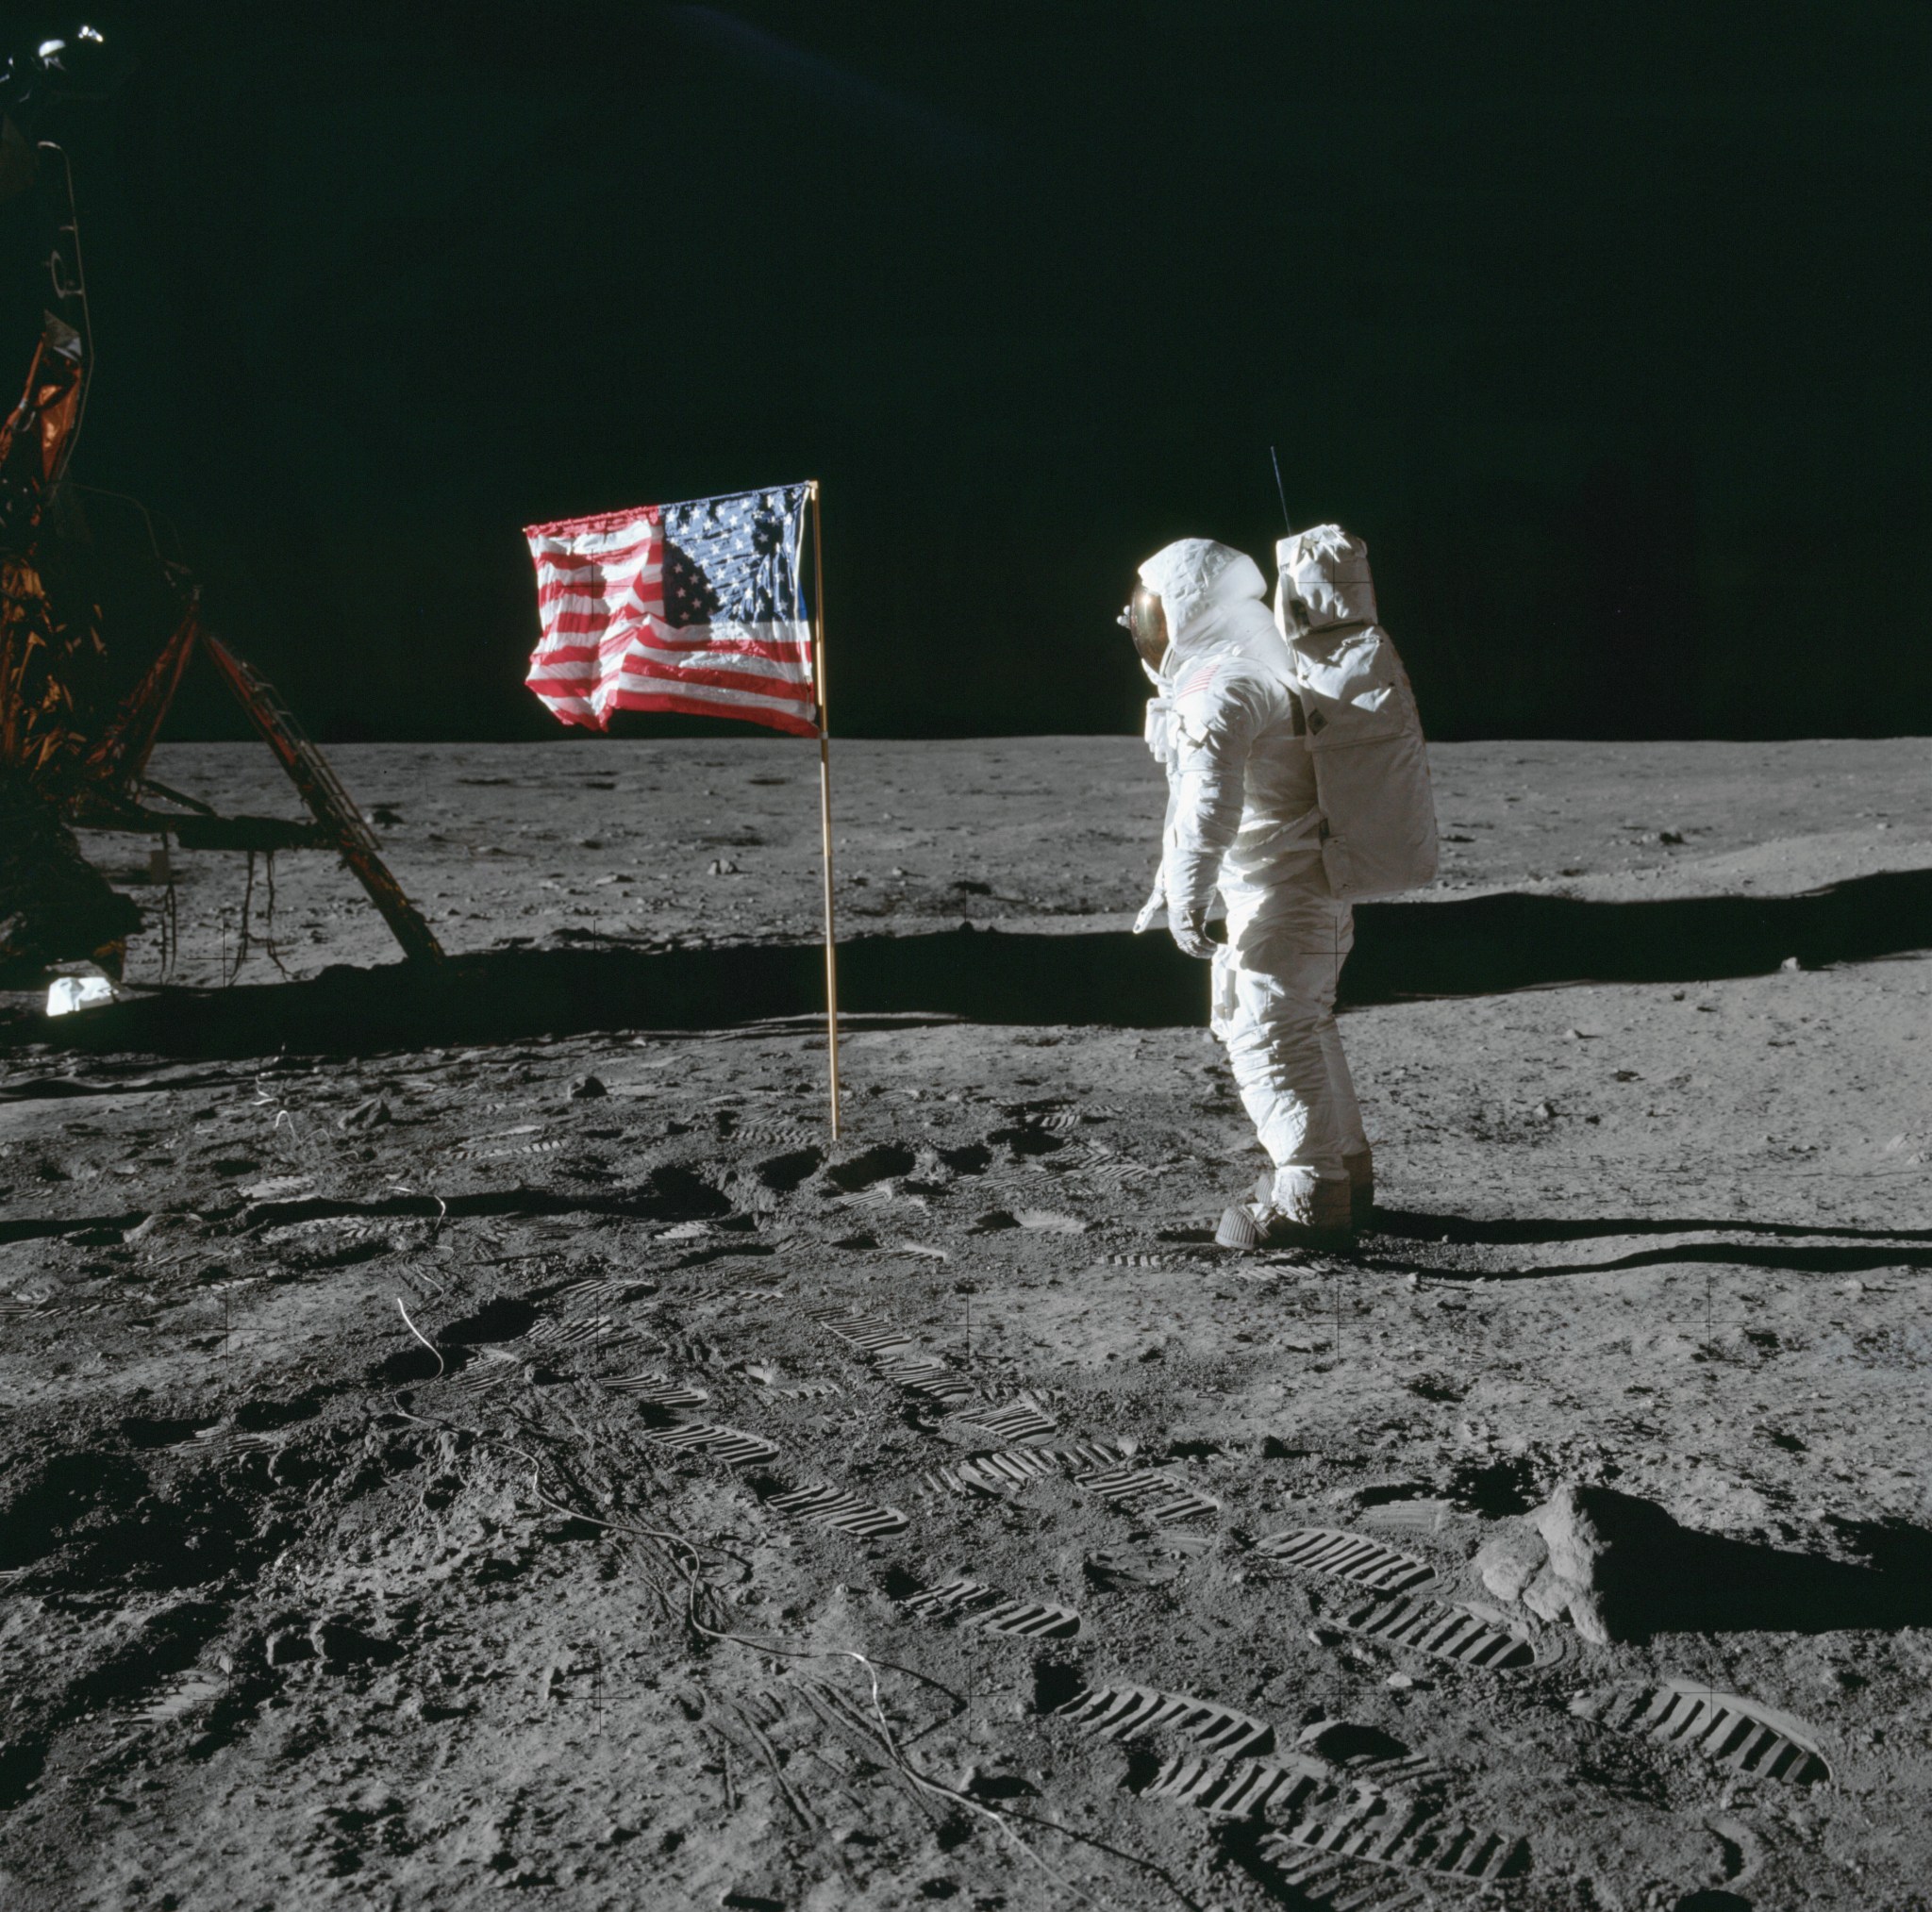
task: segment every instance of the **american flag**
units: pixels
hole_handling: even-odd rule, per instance
[[[531,659],[526,684],[560,720],[604,730],[615,710],[661,710],[744,719],[802,735],[817,735],[812,648],[801,580],[804,515],[810,487],[796,485],[529,526],[525,530],[536,569],[541,639]]]

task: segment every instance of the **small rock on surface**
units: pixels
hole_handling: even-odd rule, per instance
[[[1499,1599],[1513,1603],[1522,1602],[1529,1587],[1547,1565],[1550,1553],[1541,1535],[1524,1521],[1511,1520],[1483,1545],[1474,1561],[1485,1587]]]
[[[607,1087],[599,1077],[592,1073],[588,1073],[574,1080],[569,1092],[571,1101],[593,1100],[606,1097],[608,1093]]]
[[[269,1201],[296,1195],[312,1187],[313,1177],[308,1174],[290,1174],[270,1177],[240,1187],[239,1192],[246,1199],[257,1201]]]
[[[1091,1223],[1078,1218],[1056,1211],[1025,1209],[1015,1212],[1013,1219],[1021,1228],[1042,1232],[1074,1235],[1087,1232]]]
[[[1664,1510],[1644,1500],[1606,1488],[1563,1482],[1545,1505],[1510,1522],[1477,1554],[1475,1565],[1485,1587],[1501,1600],[1522,1604],[1547,1621],[1566,1620],[1586,1638],[1600,1644],[1641,1637],[1650,1592],[1680,1546],[1684,1532]]]

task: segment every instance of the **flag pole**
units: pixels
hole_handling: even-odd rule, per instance
[[[827,719],[820,483],[814,478],[809,483],[813,530],[814,619],[814,660],[820,753],[826,998],[831,1136],[837,1141],[841,1125],[833,856]]]

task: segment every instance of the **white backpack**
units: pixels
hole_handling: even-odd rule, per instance
[[[1278,540],[1275,619],[1294,661],[1322,813],[1321,849],[1331,891],[1342,901],[1387,896],[1429,884],[1438,870],[1438,828],[1424,736],[1412,689],[1391,640],[1378,625],[1366,544],[1334,524],[1324,524]]]

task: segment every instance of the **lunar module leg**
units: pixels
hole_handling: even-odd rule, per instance
[[[319,824],[328,833],[347,868],[356,876],[410,959],[439,963],[445,955],[431,929],[387,868],[373,832],[324,757],[307,737],[272,686],[222,642],[204,631],[200,642],[296,787]]]

